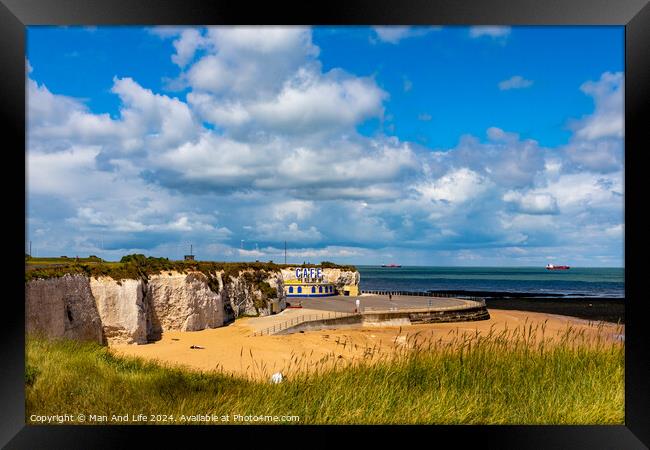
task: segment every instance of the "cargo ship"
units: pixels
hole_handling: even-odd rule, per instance
[[[381,268],[382,267],[387,268],[399,268],[403,266],[396,264],[382,264]]]
[[[559,265],[547,264],[546,269],[549,270],[566,270],[570,269],[570,266],[564,265]]]

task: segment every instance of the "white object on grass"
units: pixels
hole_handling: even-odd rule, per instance
[[[276,372],[278,373],[274,373],[271,377],[271,383],[277,384],[282,382],[284,378],[281,372]]]

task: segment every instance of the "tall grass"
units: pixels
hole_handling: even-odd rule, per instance
[[[177,419],[182,415],[209,414],[298,415],[301,423],[374,424],[424,423],[429,424],[622,424],[624,419],[624,354],[622,344],[597,337],[590,337],[569,327],[565,332],[550,337],[544,336],[544,327],[528,325],[498,333],[491,331],[487,335],[451,333],[446,340],[420,339],[418,335],[405,336],[399,351],[384,352],[376,347],[365,347],[362,358],[350,364],[334,353],[313,365],[304,355],[292,357],[293,369],[285,382],[276,385],[215,372],[198,372],[163,366],[137,359],[113,356],[108,349],[93,344],[28,338],[26,382],[27,422],[32,414],[168,414]],[[255,361],[251,370],[265,370],[263,363]],[[311,363],[311,371],[303,370]]]

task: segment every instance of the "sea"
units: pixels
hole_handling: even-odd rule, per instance
[[[621,298],[625,298],[624,281],[624,268],[590,268],[572,267],[568,270],[551,271],[541,267],[439,267],[405,266],[397,268],[386,268],[379,266],[357,266],[360,273],[360,290],[380,290],[422,292],[434,291],[460,295],[491,297],[510,297]]]

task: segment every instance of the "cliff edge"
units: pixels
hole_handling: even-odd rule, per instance
[[[296,275],[293,271],[282,268],[276,270],[255,267],[236,270],[197,270],[193,265],[184,270],[173,268],[159,270],[154,273],[138,270],[130,272],[118,271],[112,274],[88,273],[87,268],[76,268],[67,273],[59,268],[50,278],[31,275],[26,281],[25,297],[26,305],[26,333],[36,333],[52,338],[66,338],[95,341],[104,344],[142,344],[159,339],[164,331],[194,331],[224,326],[243,315],[267,315],[271,313],[271,302],[278,301],[281,310],[285,307],[284,281]],[[334,268],[323,269],[325,279],[338,287],[359,283],[359,272]]]

